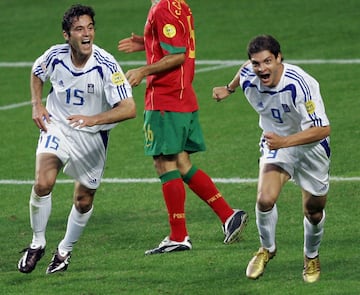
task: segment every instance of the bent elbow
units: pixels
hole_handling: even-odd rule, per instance
[[[325,135],[324,137],[330,136],[331,130],[331,128],[329,124],[328,126],[326,126],[324,127]]]

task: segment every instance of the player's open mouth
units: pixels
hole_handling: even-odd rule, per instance
[[[270,74],[261,74],[260,77],[261,79],[265,79],[265,80],[269,78],[270,76]]]
[[[83,39],[82,44],[86,44],[84,45],[89,44],[90,44],[90,40],[84,40]]]
[[[265,82],[269,81],[270,75],[271,74],[260,74],[259,76],[261,80],[265,83]]]

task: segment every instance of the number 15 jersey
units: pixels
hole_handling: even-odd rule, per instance
[[[74,66],[71,60],[71,47],[67,44],[53,46],[35,61],[32,70],[34,74],[44,82],[50,80],[52,86],[47,97],[46,107],[51,117],[51,119],[62,123],[68,125],[68,116],[78,114],[89,116],[98,114],[108,110],[121,101],[132,96],[132,92],[131,87],[125,77],[121,68],[112,55],[95,45],[93,45],[92,54],[84,67],[79,69]],[[96,125],[91,127],[84,127],[80,130],[94,133],[103,130],[108,130],[114,127],[117,123],[113,124]]]

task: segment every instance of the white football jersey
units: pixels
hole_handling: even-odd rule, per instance
[[[280,81],[276,87],[270,88],[263,86],[260,80],[254,72],[251,63],[240,70],[240,85],[247,99],[251,105],[259,115],[259,126],[265,132],[271,131],[276,133],[281,136],[286,136],[316,126],[326,126],[330,124],[326,114],[318,82],[299,67],[291,64],[284,63],[284,70]]]
[[[97,114],[108,110],[121,101],[132,96],[132,90],[121,68],[115,59],[111,54],[95,45],[93,45],[92,54],[84,67],[79,69],[74,66],[71,60],[71,47],[67,44],[53,46],[35,61],[32,70],[34,74],[44,82],[50,80],[52,86],[47,97],[46,107],[52,119],[68,125],[67,116],[78,114],[89,116]],[[102,130],[108,130],[114,127],[116,124],[107,124],[81,128],[82,131],[95,132]]]

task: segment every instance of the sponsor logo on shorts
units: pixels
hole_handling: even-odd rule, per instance
[[[328,187],[328,186],[326,183],[321,189],[320,187],[320,192],[325,191],[327,191]]]
[[[91,184],[97,184],[97,179],[95,178],[93,179],[92,179],[88,182]]]

